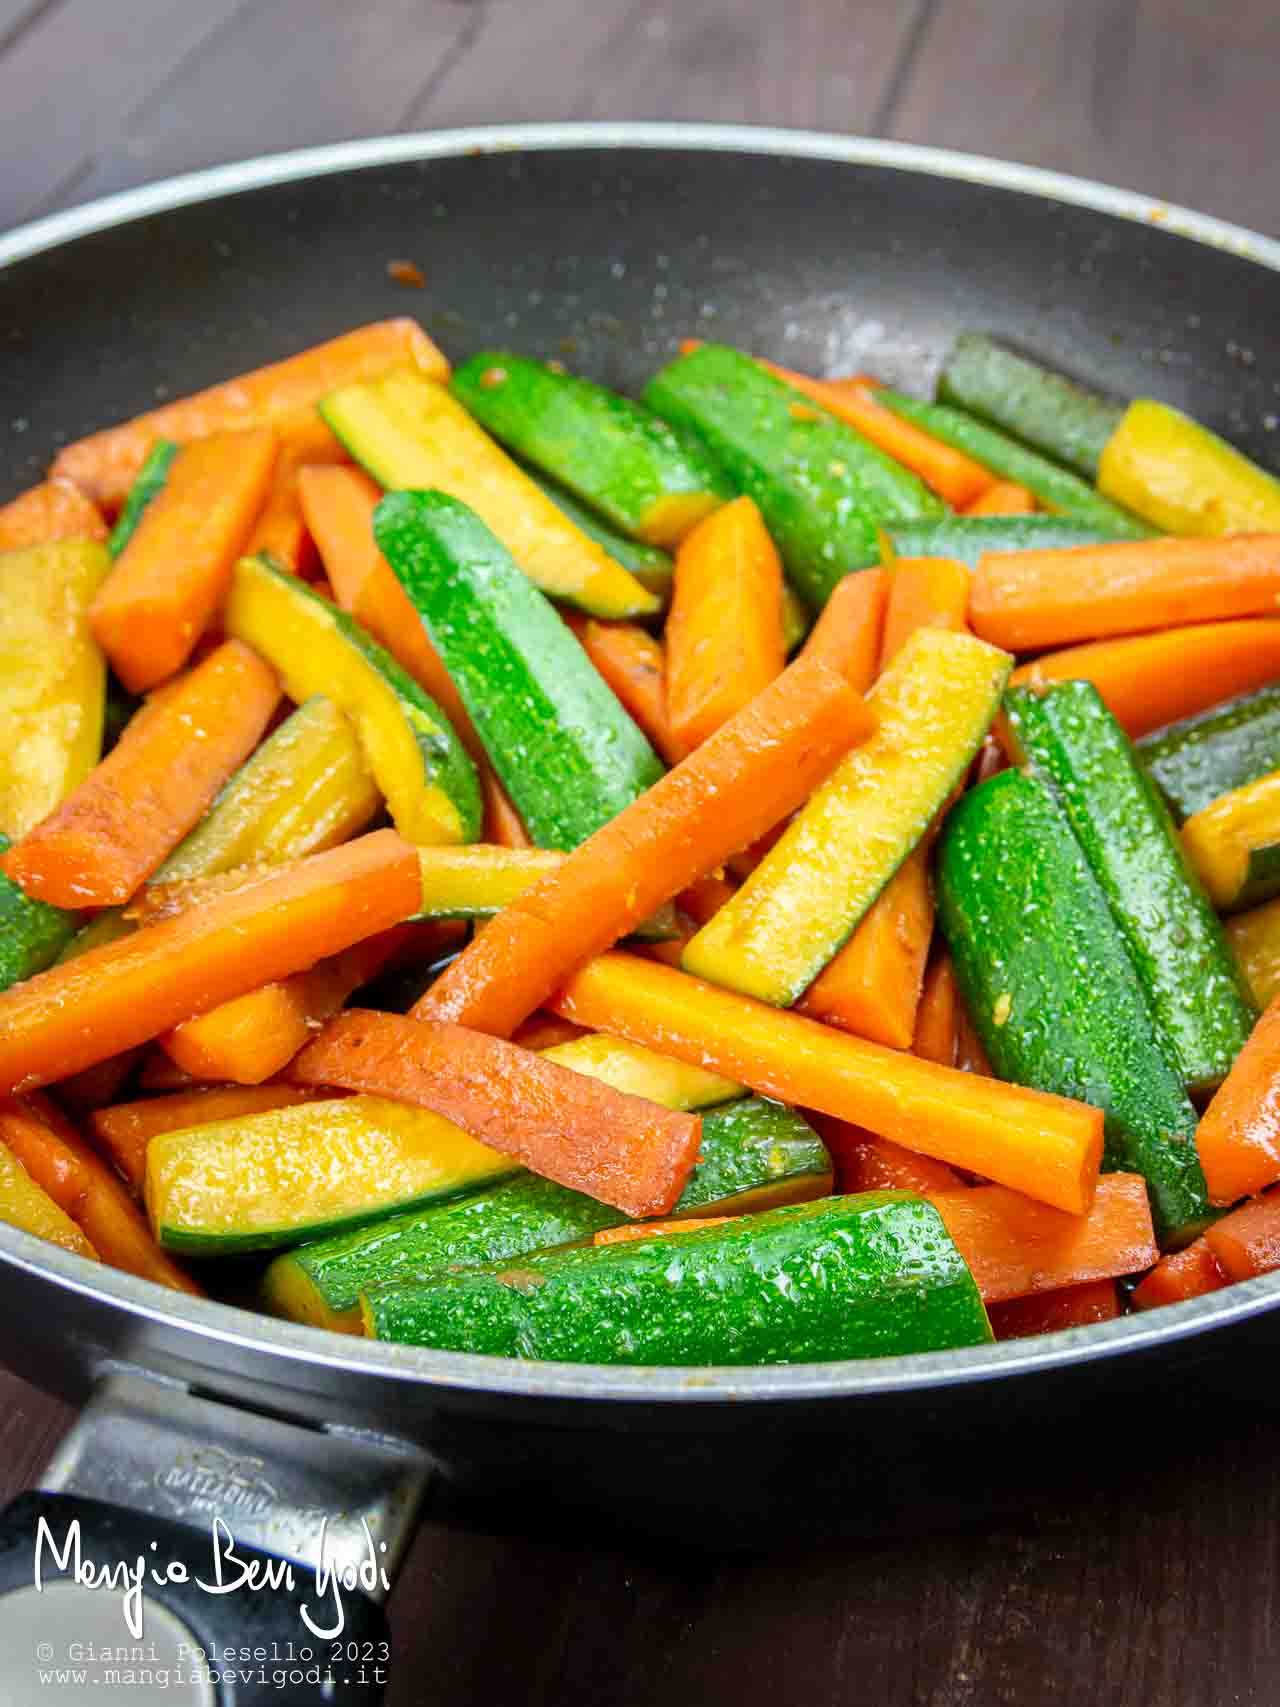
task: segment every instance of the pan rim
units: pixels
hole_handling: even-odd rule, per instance
[[[750,1367],[636,1368],[511,1360],[349,1338],[213,1301],[171,1293],[152,1282],[96,1264],[0,1223],[0,1263],[52,1283],[60,1292],[114,1308],[137,1321],[303,1369],[309,1366],[385,1382],[530,1400],[713,1403],[850,1400],[1044,1374],[1145,1351],[1244,1322],[1280,1304],[1280,1274],[1265,1276],[1161,1310],[1020,1341],[882,1359]],[[267,155],[169,178],[25,224],[0,237],[0,268],[122,224],[233,193],[382,165],[505,152],[636,149],[742,153],[877,166],[1011,190],[1149,225],[1280,271],[1280,242],[1238,225],[1142,194],[1042,168],[924,145],[768,127],[658,122],[572,123],[487,126],[364,139]]]
[[[111,227],[229,194],[363,168],[476,154],[557,150],[680,149],[702,152],[742,152],[880,166],[1014,190],[1158,227],[1280,271],[1280,240],[1165,200],[1078,176],[979,154],[928,145],[792,128],[665,121],[578,121],[466,127],[360,139],[272,153],[165,178],[39,218],[0,235],[0,267]]]

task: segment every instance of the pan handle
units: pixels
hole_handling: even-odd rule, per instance
[[[103,1384],[64,1439],[37,1486],[0,1513],[0,1700],[40,1702],[146,1700],[148,1685],[168,1707],[367,1707],[381,1701],[391,1658],[384,1602],[414,1527],[430,1468],[421,1453],[403,1443],[352,1431],[312,1428],[247,1411],[145,1378],[120,1375]]]

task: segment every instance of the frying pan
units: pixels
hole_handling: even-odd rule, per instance
[[[416,312],[452,356],[492,343],[560,357],[609,384],[634,391],[686,333],[717,337],[815,373],[865,368],[920,389],[961,327],[991,328],[1119,395],[1157,395],[1187,409],[1271,467],[1280,462],[1280,325],[1274,312],[1280,245],[1213,220],[1079,180],[937,150],[801,133],[675,125],[585,125],[478,130],[346,144],[217,169],[106,200],[0,238],[0,479],[15,491],[36,479],[65,440],[381,315]],[[1023,1342],[890,1360],[739,1370],[619,1369],[513,1362],[351,1340],[166,1291],[0,1228],[0,1355],[16,1372],[88,1407],[36,1491],[19,1502],[0,1537],[0,1589],[30,1583],[33,1526],[51,1501],[123,1539],[164,1531],[173,1546],[219,1515],[250,1545],[311,1563],[319,1515],[354,1560],[368,1524],[390,1575],[426,1487],[439,1511],[509,1524],[577,1513],[672,1534],[690,1526],[726,1545],[850,1526],[868,1532],[984,1514],[998,1500],[1033,1501],[1051,1430],[1066,1430],[1063,1461],[1098,1474],[1090,1443],[1106,1441],[1114,1465],[1117,1419],[1156,1403],[1171,1450],[1280,1337],[1278,1275],[1169,1309]],[[205,1632],[211,1605],[164,1588],[150,1597]],[[411,295],[386,270],[399,257],[425,269],[426,291]],[[285,1614],[274,1603],[253,1611],[264,1627]]]

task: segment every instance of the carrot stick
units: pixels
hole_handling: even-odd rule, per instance
[[[555,990],[573,969],[618,940],[659,907],[793,810],[851,746],[866,738],[875,721],[861,697],[824,663],[798,660],[756,699],[632,804],[568,855],[559,868],[492,919],[415,1007],[415,1015],[449,1020],[504,1037]]]
[[[1029,489],[1015,482],[999,481],[962,510],[968,516],[1002,516],[1034,513],[1037,507],[1035,496]]]
[[[1042,1334],[1114,1319],[1121,1313],[1115,1281],[1102,1279],[990,1305],[989,1314],[992,1328],[998,1341]]]
[[[1078,646],[1042,655],[1014,672],[1010,685],[1031,685],[1066,679],[1090,679],[1115,717],[1133,740],[1224,700],[1260,688],[1280,676],[1280,622],[1273,619],[1200,624],[1128,638]]]
[[[0,552],[72,539],[100,542],[107,538],[108,527],[96,505],[68,480],[54,479],[31,488],[0,508]]]
[[[584,1028],[539,1009],[513,1032],[511,1041],[523,1048],[533,1051],[541,1051],[575,1039],[587,1034]]]
[[[439,705],[474,759],[483,757],[484,749],[454,685],[427,634],[421,618],[373,538],[372,517],[383,491],[364,472],[352,467],[307,468],[299,474],[298,493],[303,512],[339,604],[378,640]]]
[[[169,677],[185,663],[227,589],[233,569],[268,493],[277,452],[276,436],[266,428],[222,434],[185,446],[175,457],[166,484],[149,505],[90,607],[91,628],[120,678],[131,692],[142,692]]]
[[[844,1194],[880,1190],[907,1190],[921,1195],[967,1189],[958,1174],[946,1164],[905,1148],[855,1125],[822,1114],[814,1120],[834,1163],[838,1190]]]
[[[253,371],[94,434],[65,448],[55,460],[54,473],[72,480],[98,502],[112,509],[122,503],[153,442],[162,437],[181,443],[223,431],[271,424],[314,406],[327,393],[343,385],[371,379],[392,366],[414,364],[429,377],[444,381],[449,367],[443,355],[412,319],[393,319],[364,326],[284,360]]]
[[[505,1041],[450,1024],[379,1012],[348,1009],[293,1061],[287,1073],[291,1083],[338,1086],[408,1101],[443,1115],[474,1137],[562,1185],[583,1191],[636,1217],[663,1214],[673,1207],[694,1165],[702,1132],[698,1116],[676,1112],[615,1089]]]
[[[394,932],[360,942],[307,970],[267,984],[186,1021],[160,1038],[161,1045],[177,1064],[198,1079],[256,1086],[281,1071],[318,1030],[341,1009],[350,995],[383,968],[397,947]]]
[[[957,1070],[986,1078],[994,1076],[983,1045],[964,1002],[957,995],[956,1028],[956,1054],[955,1065]]]
[[[852,935],[806,992],[799,1005],[803,1012],[872,1040],[903,1050],[911,1047],[934,924],[934,908],[929,876],[930,837],[926,837],[898,869]],[[918,627],[933,625],[967,633],[965,615],[970,575],[965,565],[944,558],[899,559],[890,570],[880,660],[883,671]]]
[[[1158,1260],[1145,1181],[1138,1174],[1103,1174],[1091,1208],[1083,1215],[1067,1215],[998,1184],[939,1194],[931,1198],[967,1263],[987,1304],[1100,1279],[1110,1279],[1146,1270]]]
[[[1248,1279],[1280,1268],[1280,1193],[1270,1192],[1247,1202],[1211,1226],[1203,1236],[1229,1283]]]
[[[80,1073],[58,1081],[55,1088],[57,1100],[75,1115],[83,1115],[116,1102],[122,1088],[141,1060],[141,1050],[132,1049],[98,1063]]]
[[[156,1244],[145,1219],[118,1178],[46,1098],[8,1097],[0,1100],[0,1139],[17,1157],[33,1180],[82,1228],[103,1262],[182,1292],[200,1296],[202,1290]]]
[[[817,380],[765,361],[761,365],[813,400],[920,477],[953,507],[963,509],[992,487],[995,477],[980,463],[935,438],[913,423],[903,420],[876,400],[872,391],[856,380]]]
[[[599,957],[579,971],[548,1005],[577,1023],[611,1032],[720,1073],[767,1096],[835,1116],[920,1153],[982,1175],[1077,1215],[1087,1212],[1096,1186],[1102,1143],[1102,1112],[1087,1105],[994,1080],[982,1080],[833,1030],[807,1018],[716,987],[664,966],[621,951]]]
[[[1280,1181],[1280,1049],[1280,997],[1268,1005],[1201,1118],[1196,1134],[1196,1143],[1211,1202],[1225,1206]]]
[[[1163,538],[1056,549],[983,554],[973,577],[968,617],[976,634],[995,644],[1023,651],[1174,626],[1273,613],[1280,598],[1280,536],[1259,534],[1209,538]]]
[[[138,1076],[138,1088],[145,1092],[160,1092],[164,1093],[209,1088],[178,1067],[162,1050],[157,1047],[145,1055]]]
[[[593,1234],[591,1242],[595,1245],[610,1245],[663,1236],[700,1230],[743,1218],[739,1216],[713,1216],[711,1217],[650,1221],[639,1223],[629,1223],[601,1230]]]
[[[146,1148],[152,1137],[161,1133],[220,1120],[241,1117],[314,1099],[320,1094],[302,1087],[277,1084],[188,1090],[100,1109],[90,1115],[90,1126],[96,1140],[137,1195],[141,1195],[145,1174]]]
[[[955,1066],[957,1057],[957,1020],[958,994],[952,964],[947,954],[941,952],[927,969],[917,1012],[915,1033],[912,1044],[913,1052],[924,1059],[948,1066]]]
[[[191,1017],[273,979],[284,978],[412,916],[420,905],[421,883],[417,850],[388,829],[307,858],[255,887],[124,937],[48,970],[0,994],[0,1093],[50,1082],[155,1037]]]
[[[279,685],[273,671],[243,643],[229,640],[186,676],[152,713],[131,721],[120,741],[75,790],[46,818],[10,849],[2,862],[6,873],[31,896],[67,908],[125,903],[199,819],[223,783],[254,749],[279,699]]]
[[[884,569],[868,569],[846,575],[835,587],[804,644],[801,656],[821,659],[842,672],[852,687],[865,694],[878,674],[888,582]]]
[[[702,926],[734,895],[737,886],[726,878],[712,873],[702,878],[681,893],[676,899],[680,908],[695,924]]]
[[[244,891],[297,864],[296,859],[272,864],[244,865],[204,876],[158,881],[144,885],[124,908],[123,918],[140,926],[151,925],[194,907]]]
[[[621,622],[608,622],[567,612],[564,616],[593,664],[633,720],[668,764],[677,763],[686,750],[673,731],[668,713],[666,656],[661,642],[638,625]]]
[[[971,575],[965,564],[944,558],[905,558],[896,560],[888,575],[888,591],[879,667],[882,672],[895,658],[909,637],[920,627],[938,627],[957,632],[968,632],[966,614],[970,591]]]
[[[821,972],[797,1004],[799,1010],[829,1024],[896,1049],[910,1049],[915,1034],[917,1013],[934,924],[934,909],[929,876],[930,845],[927,837],[913,850],[873,904],[848,941]]]
[[[1165,1256],[1135,1289],[1131,1296],[1133,1309],[1141,1310],[1179,1302],[1217,1290],[1228,1284],[1227,1277],[1206,1239],[1202,1236],[1180,1251]]]
[[[528,850],[534,845],[526,830],[523,821],[486,758],[477,765],[484,809],[483,840],[511,850]]]
[[[316,548],[302,512],[298,480],[304,468],[342,464],[347,460],[345,449],[316,412],[307,411],[275,426],[279,449],[271,484],[264,504],[244,549],[248,555],[267,554],[279,565],[297,574],[309,573],[316,565]]]
[[[738,712],[783,671],[786,661],[782,622],[782,563],[752,498],[741,497],[713,512],[682,540],[677,550],[672,600],[666,625],[667,697],[670,728],[681,753],[691,752]]]

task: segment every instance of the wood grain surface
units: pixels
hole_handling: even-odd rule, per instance
[[[256,153],[364,134],[513,119],[679,117],[821,127],[963,147],[1105,178],[1280,234],[1279,30],[1274,0],[1239,0],[1220,8],[1180,0],[592,0],[0,0],[0,227],[169,173]],[[1270,1707],[1278,1698],[1280,1424],[1233,1417],[1188,1463],[1145,1471],[1141,1441],[1161,1420],[1138,1414],[1116,1418],[1117,1446],[1133,1473],[1082,1503],[1073,1497],[979,1531],[720,1562],[690,1549],[600,1546],[573,1534],[504,1535],[424,1522],[392,1605],[398,1650],[391,1705],[626,1707],[864,1704],[870,1707]],[[71,1414],[12,1376],[0,1374],[0,1497],[28,1484]]]
[[[1272,163],[1280,150],[1280,104],[1273,89],[1280,38],[1274,0],[1239,0],[1218,9],[1190,0],[724,0],[231,0],[0,0],[0,227],[163,175],[245,156],[360,135],[494,121],[584,118],[703,118],[876,134],[986,152],[1108,179],[1280,234],[1280,196]]]

